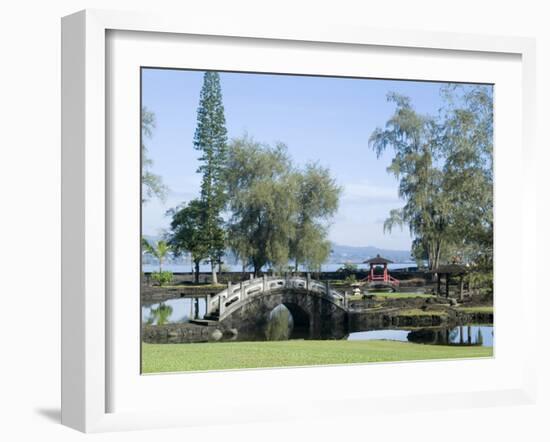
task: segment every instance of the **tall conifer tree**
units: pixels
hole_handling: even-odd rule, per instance
[[[197,171],[202,174],[201,193],[201,200],[204,205],[204,214],[201,229],[203,238],[206,243],[208,256],[211,263],[213,283],[217,283],[217,278],[215,266],[220,261],[225,249],[225,242],[223,226],[223,221],[221,214],[226,201],[224,178],[224,167],[227,157],[227,135],[219,74],[215,72],[205,72],[200,97],[200,101],[197,113],[197,125],[194,137],[194,148],[202,153],[200,159],[201,164]]]

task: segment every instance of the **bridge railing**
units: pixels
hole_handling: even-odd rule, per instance
[[[237,284],[228,283],[228,287],[207,300],[207,314],[217,311],[220,318],[228,314],[232,311],[237,308],[240,303],[251,297],[275,290],[287,288],[294,289],[304,289],[324,297],[337,304],[344,306],[345,302],[345,297],[339,292],[331,288],[328,283],[323,283],[309,278],[297,277],[269,277],[265,275],[262,277],[243,281]]]

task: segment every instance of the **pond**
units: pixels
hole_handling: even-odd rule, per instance
[[[189,321],[192,313],[194,319],[202,319],[206,311],[206,298],[177,298],[158,303],[147,305],[142,305],[142,324],[159,325],[178,323],[184,323]]]
[[[388,329],[352,332],[344,339],[351,340],[386,340],[441,345],[479,345],[487,347],[493,347],[493,325],[464,325],[448,328],[429,328],[409,330],[395,329]],[[206,309],[206,298],[179,298],[142,306],[142,324],[159,325],[189,322],[192,314],[193,319],[203,319]],[[258,330],[257,334],[252,336],[248,335],[246,339],[257,340],[276,340],[303,339],[308,337],[308,325],[301,317],[294,318],[285,305],[279,305],[270,312],[266,329]]]
[[[430,328],[411,330],[381,330],[365,331],[352,333],[348,336],[347,340],[386,340],[441,345],[475,345],[489,347],[493,346],[493,325],[463,325],[450,328]]]

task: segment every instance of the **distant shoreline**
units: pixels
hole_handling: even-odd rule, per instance
[[[179,264],[173,264],[165,263],[163,266],[163,270],[175,273],[186,273],[191,272],[192,265],[191,263]],[[417,267],[416,262],[405,262],[401,263],[388,264],[389,271],[394,270],[412,267]],[[335,272],[345,264],[343,263],[329,263],[321,266],[321,272]],[[158,271],[158,264],[153,263],[151,264],[142,264],[142,271],[147,273]],[[242,272],[242,266],[233,264],[228,264],[224,267],[231,272]],[[207,273],[211,271],[211,266],[208,264],[201,264],[201,273]],[[355,264],[359,270],[368,270],[368,264]],[[307,270],[300,267],[299,271],[303,272]],[[249,269],[246,271],[250,272],[253,271]]]

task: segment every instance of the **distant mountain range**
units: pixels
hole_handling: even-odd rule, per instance
[[[384,249],[372,246],[352,246],[333,244],[331,254],[329,258],[329,262],[334,263],[342,263],[349,262],[358,264],[379,254],[379,255],[384,257],[397,263],[411,262],[412,260],[411,255],[409,250],[398,250]]]

